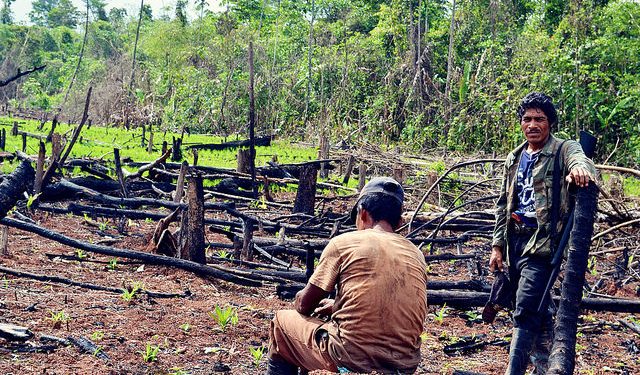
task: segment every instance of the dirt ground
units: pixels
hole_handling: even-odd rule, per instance
[[[266,367],[266,350],[263,358],[253,358],[250,348],[267,347],[269,322],[275,310],[292,308],[291,302],[277,299],[274,284],[256,288],[243,287],[213,279],[203,279],[188,272],[165,267],[144,265],[120,259],[109,268],[110,258],[88,253],[83,261],[67,260],[55,255],[77,255],[75,250],[30,233],[9,229],[8,255],[0,256],[2,266],[34,273],[58,276],[99,285],[120,288],[141,282],[146,290],[169,293],[192,292],[189,298],[149,298],[139,294],[128,303],[119,294],[26,279],[0,273],[0,322],[26,326],[34,335],[26,347],[46,345],[40,340],[43,335],[91,339],[99,348],[95,353],[83,353],[73,345],[62,345],[48,353],[19,353],[14,345],[0,338],[0,374],[209,374],[219,372],[234,374],[263,374]],[[418,374],[452,374],[456,369],[496,375],[502,373],[507,363],[507,344],[503,339],[511,334],[507,314],[500,313],[494,325],[481,324],[476,317],[479,309],[468,312],[432,306],[424,328],[421,363]],[[640,320],[640,315],[584,312],[577,347],[576,374],[598,374],[613,373],[640,374],[640,336],[619,324],[621,318]],[[82,217],[36,213],[33,217],[40,225],[76,238],[97,243],[107,234],[115,235],[112,222],[106,230],[86,225]],[[113,245],[120,248],[143,250],[154,227],[154,222],[129,221],[128,235]],[[443,262],[431,266],[432,278],[458,280],[472,276],[462,263]],[[476,335],[475,339],[494,343],[469,352],[444,354],[445,345]],[[224,331],[210,315],[216,306],[234,308],[237,312],[237,325],[229,324]],[[625,297],[635,297],[635,288],[631,286],[612,292]],[[147,349],[158,349],[154,361],[146,362],[142,357]],[[207,232],[209,242],[213,235]]]

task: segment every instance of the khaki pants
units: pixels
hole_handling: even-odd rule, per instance
[[[326,323],[319,319],[302,315],[294,310],[281,310],[276,312],[271,324],[269,351],[269,356],[278,355],[290,363],[307,370],[326,370],[334,372],[338,371],[336,365],[330,357],[327,351],[327,340],[316,341],[316,333],[320,327]]]

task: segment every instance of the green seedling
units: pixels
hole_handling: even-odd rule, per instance
[[[57,329],[61,327],[62,323],[68,323],[70,319],[70,318],[67,313],[63,310],[62,311],[54,312],[55,311],[50,311],[50,316],[48,319],[52,321],[54,330],[55,329]]]
[[[153,219],[149,218],[145,218],[145,223],[153,223]]]
[[[100,341],[102,340],[104,336],[104,332],[100,331],[94,331],[91,336],[91,340],[96,341]]]
[[[216,304],[214,311],[208,313],[218,324],[224,332],[229,325],[235,326],[238,322],[238,317],[236,309],[229,306],[222,308]]]
[[[265,350],[265,349],[264,345],[259,347],[250,347],[249,349],[253,359],[253,366],[258,367],[263,358]]]
[[[420,338],[421,342],[425,342],[426,341],[428,337],[428,333],[426,332],[424,332],[420,334]]]
[[[108,269],[111,270],[116,270],[117,266],[117,260],[116,258],[112,258],[109,262],[107,266]]]
[[[101,353],[102,353],[103,349],[103,347],[101,346],[97,346],[95,350],[93,351],[92,355],[96,357]]]
[[[88,257],[87,253],[83,250],[81,249],[77,249],[75,252],[77,258],[81,260],[86,259]]]
[[[445,316],[447,316],[446,311],[447,311],[446,302],[434,315],[434,320],[440,324],[442,324]]]
[[[588,261],[588,263],[587,267],[589,271],[589,273],[593,276],[597,276],[598,273],[597,268],[597,259],[595,256],[591,256]]]
[[[159,347],[151,344],[147,342],[144,352],[140,352],[144,361],[148,363],[157,361],[157,356],[159,351]]]
[[[134,298],[136,295],[138,291],[143,290],[143,284],[139,282],[134,282],[129,289],[123,290],[123,292],[121,296],[123,300],[127,302],[131,302]]]
[[[480,320],[480,313],[477,313],[479,312],[473,310],[469,310],[464,313],[469,321],[473,322],[478,320],[479,318]]]
[[[175,368],[171,368],[171,370],[169,373],[169,375],[189,375],[191,374],[187,371],[179,367],[173,367]]]
[[[37,193],[39,194],[29,195],[28,194],[26,205],[27,209],[30,209],[34,202],[37,200],[41,193]]]
[[[105,231],[109,228],[107,224],[108,223],[102,222],[100,222],[99,225],[99,230],[101,231]]]
[[[180,329],[185,333],[187,333],[191,330],[192,326],[188,323],[183,323],[185,324],[180,325]]]
[[[224,259],[230,259],[231,257],[231,253],[230,253],[225,250],[218,250],[217,252],[217,256]]]

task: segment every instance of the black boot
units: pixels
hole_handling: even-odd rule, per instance
[[[529,361],[529,354],[535,341],[537,335],[532,331],[518,328],[514,328],[510,345],[509,360],[509,365],[504,375],[520,375],[525,374]]]
[[[298,367],[291,364],[282,358],[280,357],[273,357],[268,360],[266,375],[298,375]]]
[[[543,375],[547,373],[548,367],[548,362],[551,351],[554,336],[553,325],[552,324],[543,324],[541,331],[537,338],[531,353],[531,361],[535,368],[533,374],[538,375]]]

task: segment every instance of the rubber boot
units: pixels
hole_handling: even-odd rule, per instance
[[[509,360],[509,364],[505,373],[505,375],[521,375],[525,374],[529,361],[529,354],[535,341],[537,335],[532,331],[519,328],[514,328],[510,345]]]
[[[268,360],[266,375],[298,375],[298,367],[289,363],[285,360],[279,357],[273,357]]]
[[[535,368],[533,374],[538,375],[543,375],[547,373],[548,367],[548,362],[553,342],[554,336],[553,325],[551,321],[543,325],[534,345],[531,355],[531,361]]]

